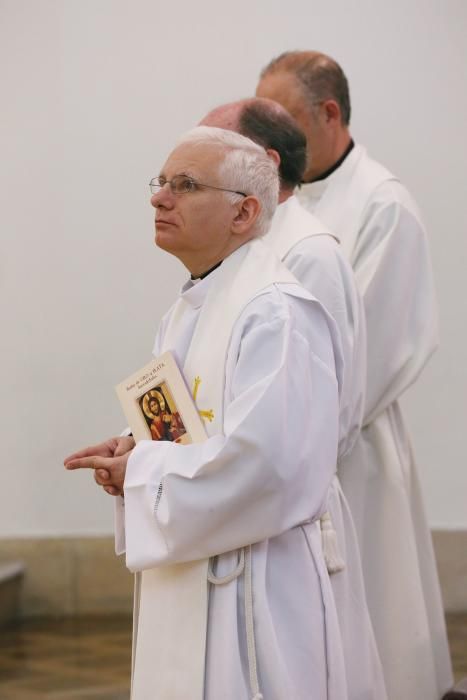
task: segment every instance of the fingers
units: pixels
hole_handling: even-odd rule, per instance
[[[134,448],[135,444],[134,438],[131,436],[127,436],[119,438],[114,454],[115,458],[122,455],[130,451]]]
[[[70,462],[79,459],[93,456],[112,457],[115,449],[118,443],[118,438],[111,438],[104,442],[84,448],[66,457],[64,461],[65,467]]]
[[[111,464],[112,459],[107,457],[103,457],[92,455],[74,459],[70,459],[69,461],[65,463],[66,470],[72,470],[84,468],[96,469],[105,468]]]
[[[106,469],[95,469],[94,476],[95,482],[99,485],[103,487],[104,491],[110,495],[115,496],[122,495],[122,491],[116,486],[114,484],[108,483],[111,477],[110,472]]]
[[[106,469],[105,469],[99,468],[101,469],[96,469],[94,473],[94,478],[97,484],[102,485],[109,485],[110,477],[111,477],[110,472]]]
[[[83,449],[72,454],[68,456],[64,459],[64,465],[67,466],[67,463],[74,460],[90,456],[97,455],[97,451],[98,445],[94,446],[91,446]]]
[[[103,486],[104,491],[110,495],[112,496],[116,496],[123,495],[121,491],[117,488],[113,486]]]
[[[85,469],[93,469],[95,482],[104,488],[108,494],[115,496],[118,495],[123,495],[123,489],[126,470],[126,466],[130,452],[125,452],[122,456],[103,457],[98,455],[94,455],[71,459],[65,463],[66,470]]]

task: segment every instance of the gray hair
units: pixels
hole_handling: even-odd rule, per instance
[[[255,224],[255,235],[262,235],[267,232],[276,207],[278,202],[279,184],[278,170],[276,165],[263,148],[248,138],[232,131],[215,127],[199,126],[184,134],[177,142],[176,147],[183,144],[210,145],[220,148],[224,151],[224,156],[219,166],[217,174],[220,180],[219,185],[254,196],[260,201],[261,209]],[[234,193],[222,193],[233,202],[237,200],[242,196]]]

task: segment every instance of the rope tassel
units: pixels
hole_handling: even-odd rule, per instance
[[[334,528],[329,512],[326,512],[320,519],[322,545],[323,553],[328,572],[331,575],[342,571],[345,567],[345,563],[340,552],[337,538],[337,534]]]

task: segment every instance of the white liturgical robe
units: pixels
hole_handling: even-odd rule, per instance
[[[188,445],[147,441],[138,442],[128,462],[124,491],[117,514],[117,549],[126,549],[127,566],[134,572],[209,557],[218,581],[227,576],[226,582],[209,585],[204,694],[205,700],[310,700],[347,700],[348,696],[340,633],[331,585],[322,550],[318,519],[326,509],[328,491],[335,472],[338,438],[338,392],[335,366],[341,362],[336,325],[320,304],[296,284],[282,282],[269,285],[248,300],[233,323],[227,344],[222,389],[222,422],[214,430],[207,424],[209,437],[205,443]],[[208,304],[217,308],[218,320],[242,281],[239,276],[231,287],[223,285],[233,258],[259,250],[256,267],[259,279],[268,256],[275,257],[260,240],[243,246],[200,282],[185,284],[174,325],[174,310],[162,321],[154,349],[156,355],[166,349],[165,336],[170,333],[172,351],[188,376],[186,362],[193,349],[193,338],[201,338],[206,372],[215,361],[218,326],[204,325],[202,334],[198,331]],[[198,408],[211,408],[209,395],[203,394],[203,373],[197,400]],[[242,548],[246,559],[238,577],[227,577],[236,568]],[[160,700],[189,700],[173,691]],[[158,700],[141,690],[135,700]],[[158,658],[154,658],[149,673],[158,675]],[[175,666],[174,675],[183,675],[184,668]]]
[[[408,436],[398,402],[399,397],[417,378],[437,344],[437,314],[426,235],[415,204],[406,190],[388,171],[367,156],[365,149],[357,145],[335,171],[324,180],[302,186],[297,194],[302,205],[317,216],[340,237],[344,251],[352,265],[365,308],[367,332],[367,383],[363,429],[352,451],[341,460],[338,472],[357,527],[369,607],[390,700],[412,700],[416,697],[438,700],[453,683],[442,604],[431,539],[424,510],[418,478]]]
[[[363,417],[366,376],[366,342],[364,308],[356,286],[354,275],[338,241],[321,221],[302,207],[294,195],[277,206],[270,229],[263,239],[275,252],[303,286],[321,302],[337,323],[343,355],[343,367],[339,384],[339,398],[340,406],[338,463],[353,446],[359,434]],[[368,612],[359,551],[353,520],[337,477],[329,494],[328,508],[337,537],[344,567],[332,573],[331,579],[342,636],[349,698],[353,700],[385,696],[381,665]]]
[[[353,271],[342,250],[338,240],[320,220],[301,206],[296,196],[291,196],[277,207],[269,231],[262,239],[269,245],[302,285],[321,302],[337,323],[342,346],[343,370],[340,379],[339,458],[352,448],[360,431],[363,417],[366,379],[366,349],[365,316],[362,300],[357,289]]]

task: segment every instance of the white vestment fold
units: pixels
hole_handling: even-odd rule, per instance
[[[323,223],[300,205],[296,197],[292,196],[277,207],[269,232],[263,237],[303,286],[320,301],[337,323],[343,356],[343,366],[339,376],[339,440],[338,463],[352,448],[359,434],[363,418],[366,376],[366,340],[364,307],[356,286],[354,275],[338,241]],[[328,509],[337,537],[340,553],[345,564],[343,570],[334,572],[331,578],[343,643],[349,700],[357,700],[386,697],[382,670],[367,606],[359,551],[355,528],[344,494],[336,477],[329,492]]]
[[[356,286],[355,277],[336,237],[319,219],[300,205],[296,196],[291,196],[277,207],[270,229],[262,239],[269,245],[302,285],[319,300],[337,323],[341,344],[343,364],[338,373],[340,402],[339,433],[339,458],[351,450],[360,431],[364,412],[366,373],[366,346],[365,313],[362,300]]]
[[[339,463],[339,476],[357,528],[369,608],[383,667],[389,700],[412,700],[416,697],[438,700],[453,682],[442,604],[431,539],[424,510],[416,467],[398,401],[403,392],[415,381],[437,345],[437,312],[426,236],[416,206],[403,186],[387,170],[367,156],[365,149],[357,145],[338,168],[325,180],[302,186],[297,195],[301,203],[336,232],[352,265],[365,308],[367,331],[367,388],[362,432],[352,450]]]
[[[134,572],[211,558],[214,575],[219,579],[236,569],[241,550],[245,550],[245,565],[238,576],[228,578],[224,584],[209,585],[204,700],[247,700],[261,692],[266,700],[307,700],[311,697],[344,700],[348,697],[341,638],[330,581],[323,557],[318,520],[326,508],[327,496],[335,470],[338,436],[338,392],[335,366],[341,362],[337,327],[318,302],[294,283],[285,283],[291,276],[261,241],[255,241],[236,252],[205,279],[196,284],[188,284],[175,308],[161,324],[155,347],[156,356],[166,348],[166,333],[178,362],[190,380],[199,374],[198,408],[214,408],[219,425],[209,429],[206,443],[189,445],[144,441],[137,444],[128,462],[125,484],[125,505],[117,509],[116,542],[126,548],[127,565]],[[231,263],[254,250],[253,263],[245,278],[233,271]],[[134,700],[157,700],[158,696],[142,689]],[[160,700],[187,700],[173,691]],[[275,283],[261,286],[273,269]],[[159,659],[154,658],[150,670],[157,676]],[[237,307],[237,318],[228,312],[231,301]],[[223,337],[226,341],[223,365],[220,360]],[[224,310],[231,329],[222,328]],[[221,368],[222,376],[214,382],[211,377]],[[193,343],[204,345],[201,353]],[[256,674],[258,689],[251,683]],[[177,323],[171,324],[176,309]],[[173,632],[183,635],[183,627]]]

